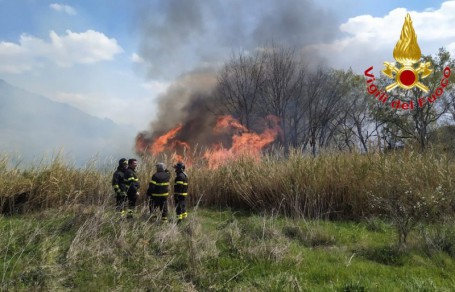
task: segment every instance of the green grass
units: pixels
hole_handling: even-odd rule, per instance
[[[435,226],[421,226],[421,230],[412,231],[407,249],[399,249],[396,245],[395,229],[388,223],[377,219],[358,222],[332,222],[328,221],[295,219],[228,210],[204,209],[190,210],[188,221],[181,225],[173,223],[159,224],[148,220],[145,208],[140,209],[133,220],[123,220],[106,205],[96,207],[67,210],[52,209],[38,213],[11,217],[0,217],[0,272],[2,290],[104,291],[159,290],[212,291],[453,291],[455,287],[455,258],[447,251],[435,247],[442,236],[434,234]],[[453,234],[455,227],[446,224],[439,227],[447,234]],[[453,237],[445,236],[443,247],[453,243]]]
[[[259,161],[241,157],[215,170],[208,169],[197,159],[188,170],[190,179],[189,220],[184,224],[157,224],[149,220],[146,207],[140,207],[134,220],[122,220],[113,210],[113,199],[110,183],[113,167],[97,168],[92,165],[78,169],[58,159],[25,170],[7,167],[7,158],[0,158],[0,206],[3,214],[0,218],[0,290],[103,291],[341,291],[455,291],[455,228],[453,224],[455,195],[455,162],[434,152],[421,154],[411,151],[384,154],[328,153],[315,158],[307,156],[295,149],[287,156],[266,155]],[[141,162],[138,173],[144,195],[156,158],[147,157]],[[138,201],[139,206],[145,201],[142,195]]]

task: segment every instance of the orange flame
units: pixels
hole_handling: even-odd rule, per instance
[[[238,121],[231,116],[229,115],[225,115],[218,118],[215,127],[215,131],[218,132],[223,132],[230,129],[234,129],[240,131],[247,131],[249,130]]]
[[[206,150],[202,156],[207,162],[209,168],[213,169],[217,168],[226,162],[243,156],[247,156],[259,160],[263,148],[271,143],[275,140],[280,129],[278,125],[278,118],[271,116],[267,117],[267,121],[272,124],[263,133],[259,134],[250,131],[238,121],[231,116],[226,115],[218,118],[213,130],[214,134],[224,133],[231,135],[232,145],[230,148],[225,148],[221,142],[212,145]],[[188,142],[177,140],[176,137],[183,126],[179,125],[159,137],[147,149],[147,143],[140,135],[136,140],[136,150],[143,153],[146,149],[151,155],[157,155],[166,151],[170,152],[174,151],[171,157],[173,162],[183,161],[188,165],[192,163],[192,159],[186,155],[192,149]],[[176,153],[176,149],[183,149],[183,155]]]
[[[216,169],[224,163],[230,160],[234,160],[240,157],[245,156],[251,157],[257,160],[260,160],[261,150],[275,140],[279,131],[278,120],[270,116],[266,119],[273,123],[273,127],[267,129],[261,134],[249,132],[247,128],[242,125],[236,120],[228,115],[218,120],[219,122],[215,128],[215,131],[219,131],[219,127],[229,127],[229,126],[235,130],[245,131],[233,135],[232,140],[232,147],[228,149],[223,148],[222,145],[218,145],[207,151],[203,155],[208,162],[208,167],[211,169]]]
[[[190,160],[185,158],[185,157],[174,152],[171,157],[171,159],[174,163],[179,162],[183,162],[187,165],[188,165],[192,164],[189,162]]]
[[[203,156],[207,161],[209,170],[210,169],[215,169],[219,167],[221,165],[234,157],[234,154],[228,149],[223,148],[222,144],[217,144],[217,145],[206,151],[203,155]]]
[[[164,152],[170,152],[174,151],[171,156],[172,161],[176,162],[181,161],[187,164],[191,164],[191,159],[187,158],[182,155],[176,153],[176,149],[183,149],[184,153],[190,150],[190,146],[187,142],[176,140],[174,140],[176,136],[182,128],[182,125],[178,125],[178,126],[170,130],[164,134],[155,139],[155,141],[150,145],[144,137],[143,135],[138,135],[136,139],[136,144],[135,148],[137,153],[143,153],[147,152],[153,155],[157,155]]]
[[[178,125],[178,126],[172,129],[168,132],[161,136],[152,144],[151,148],[151,152],[154,156],[162,152],[166,149],[166,145],[168,144],[168,141],[175,137],[176,134],[181,130],[182,126],[183,125]]]

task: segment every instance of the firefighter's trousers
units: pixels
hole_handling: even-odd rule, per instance
[[[158,209],[161,211],[162,219],[164,221],[168,220],[167,219],[168,207],[167,200],[167,196],[151,196],[151,199],[149,203],[150,213],[152,214]]]
[[[176,195],[178,194],[174,195],[174,199],[176,210],[177,219],[181,220],[187,217],[186,207],[186,203],[185,202],[186,196],[182,195]]]

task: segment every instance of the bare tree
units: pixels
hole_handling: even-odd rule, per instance
[[[306,106],[308,126],[308,141],[313,155],[316,155],[317,149],[325,147],[333,138],[342,121],[343,114],[346,110],[343,102],[343,98],[346,94],[348,89],[345,71],[326,70],[320,67],[317,71],[309,74],[307,80],[305,88],[306,98]]]
[[[258,53],[252,56],[240,54],[231,58],[230,62],[226,64],[220,72],[218,78],[218,85],[215,92],[219,107],[218,112],[227,113],[232,115],[239,119],[242,124],[249,128],[251,127],[254,115],[257,111],[257,101],[265,84],[264,65],[264,56]]]
[[[355,75],[352,71],[332,70],[322,67],[310,72],[292,49],[273,46],[271,48],[260,51],[252,55],[242,53],[234,56],[219,72],[216,92],[216,112],[221,113],[228,113],[239,119],[242,124],[251,129],[259,119],[271,114],[278,117],[282,128],[282,143],[286,148],[290,145],[308,147],[315,156],[318,149],[335,145],[340,149],[347,149],[351,151],[358,146],[366,153],[374,137],[386,144],[386,148],[394,148],[402,141],[411,138],[418,142],[422,151],[426,148],[431,135],[439,120],[450,111],[455,115],[453,86],[449,83],[441,94],[439,86],[446,66],[452,67],[455,63],[447,51],[441,49],[435,58],[430,56],[424,57],[423,62],[432,62],[435,74],[424,80],[431,92],[438,91],[437,101],[429,102],[431,96],[422,97],[422,91],[417,87],[411,90],[395,90],[395,95],[390,93],[389,101],[398,98],[402,101],[413,102],[414,110],[397,110],[379,103],[366,94],[363,76]],[[379,86],[383,87],[390,79],[378,78]],[[451,74],[450,81],[455,78]],[[423,99],[425,104],[420,106]]]
[[[360,146],[361,150],[368,153],[373,137],[377,136],[377,131],[380,124],[374,122],[372,111],[375,107],[373,103],[377,103],[369,97],[366,91],[364,76],[355,75],[350,69],[346,72],[348,80],[347,80],[349,88],[347,96],[344,100],[347,104],[345,117],[341,126],[343,130],[345,142]],[[347,145],[350,150],[351,150],[351,146]]]
[[[295,147],[306,144],[308,140],[308,129],[307,110],[306,106],[307,102],[305,93],[306,87],[306,80],[308,72],[305,66],[302,63],[297,74],[292,98],[289,100],[287,120],[288,138],[289,144]]]
[[[299,64],[296,60],[296,56],[294,50],[273,46],[268,50],[264,54],[266,68],[265,73],[265,82],[259,102],[260,111],[262,115],[272,114],[279,118],[283,136],[282,144],[287,148],[289,144],[289,135],[290,125],[289,116],[292,99],[295,99],[300,93],[299,88],[302,83],[300,79],[303,73],[303,68],[299,70]]]

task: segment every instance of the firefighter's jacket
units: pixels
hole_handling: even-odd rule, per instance
[[[125,172],[125,176],[124,176],[126,187],[127,185],[127,194],[132,195],[136,195],[137,192],[140,187],[139,181],[136,173],[132,168],[128,168]]]
[[[115,172],[114,172],[112,180],[112,184],[114,191],[117,195],[120,195],[123,191],[126,195],[127,188],[125,178],[125,174],[124,170],[120,167],[119,166]]]
[[[174,195],[178,195],[187,196],[188,194],[188,177],[185,172],[181,171],[176,172],[176,176],[174,186]]]
[[[147,196],[157,197],[161,197],[168,196],[169,194],[169,187],[170,175],[168,171],[159,171],[161,172],[157,172],[153,175],[149,184],[149,187],[147,191]]]

